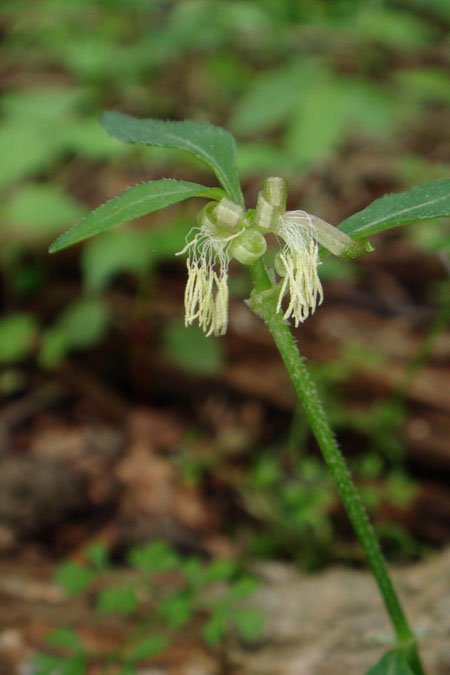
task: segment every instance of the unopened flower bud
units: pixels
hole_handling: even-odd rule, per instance
[[[325,248],[333,254],[347,260],[363,254],[371,251],[375,249],[367,239],[354,240],[345,233],[325,221],[319,217],[307,214],[311,224],[315,229],[318,242]]]
[[[287,193],[287,181],[280,177],[269,177],[263,181],[263,190],[262,190],[264,198],[272,205],[277,207],[282,212],[286,211]]]
[[[241,206],[226,198],[224,198],[216,205],[214,213],[219,226],[231,230],[235,229],[244,216],[244,210]]]
[[[275,206],[268,201],[262,192],[259,192],[255,212],[255,224],[263,230],[269,231],[276,228],[281,212],[279,207]]]
[[[217,207],[216,203],[211,201],[206,204],[200,211],[197,216],[197,221],[201,228],[202,228],[207,232],[212,235],[216,235],[219,231],[215,211]]]
[[[267,245],[264,236],[258,231],[254,229],[246,229],[236,238],[231,241],[229,251],[230,255],[243,264],[247,265],[251,265],[257,261],[266,251]]]

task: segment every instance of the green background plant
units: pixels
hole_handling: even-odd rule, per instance
[[[257,589],[259,584],[256,578],[247,574],[235,561],[228,559],[203,560],[194,556],[181,556],[164,541],[153,540],[152,542],[129,550],[127,561],[130,572],[128,580],[123,570],[119,572],[111,562],[107,549],[99,542],[92,543],[84,552],[85,561],[81,563],[69,561],[62,563],[55,572],[55,581],[68,595],[92,594],[97,614],[121,614],[128,617],[133,626],[123,643],[118,645],[113,652],[95,653],[85,647],[74,629],[66,626],[58,628],[47,636],[46,643],[55,654],[38,653],[33,662],[39,675],[45,675],[55,671],[73,674],[83,674],[90,660],[94,658],[103,664],[105,672],[118,665],[121,673],[135,673],[141,661],[156,656],[165,650],[182,627],[196,617],[202,617],[200,633],[204,642],[212,648],[224,639],[226,631],[231,627],[245,640],[252,641],[260,637],[263,627],[263,617],[260,611],[245,602]],[[142,608],[146,618],[142,620]]]

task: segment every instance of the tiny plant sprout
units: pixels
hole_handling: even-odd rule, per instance
[[[320,257],[325,250],[344,259],[355,258],[373,249],[365,238],[382,230],[412,222],[450,216],[450,180],[444,179],[379,199],[362,211],[351,216],[336,228],[318,217],[301,210],[287,211],[287,182],[281,177],[267,177],[258,195],[255,209],[246,211],[237,169],[235,139],[225,130],[202,122],[141,120],[109,111],[101,119],[102,126],[115,138],[132,143],[183,150],[202,162],[214,172],[222,188],[210,188],[191,182],[162,179],[136,185],[97,209],[54,242],[50,248],[52,253],[113,227],[187,199],[199,197],[211,200],[199,212],[196,225],[186,236],[186,245],[178,255],[187,254],[187,282],[185,292],[185,324],[190,325],[196,321],[208,337],[226,334],[228,320],[228,268],[232,259],[246,266],[254,285],[248,305],[265,323],[282,358],[305,415],[344,504],[378,586],[395,633],[396,645],[370,673],[386,672],[385,664],[396,663],[400,674],[423,675],[416,637],[408,622],[390,577],[386,563],[331,428],[314,383],[290,331],[288,319],[298,326],[322,303],[324,295],[319,276]],[[267,268],[265,258],[267,234],[273,234],[280,245],[272,267]]]

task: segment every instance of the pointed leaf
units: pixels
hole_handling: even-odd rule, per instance
[[[76,595],[84,592],[94,579],[96,577],[96,573],[92,570],[73,561],[66,561],[57,567],[54,577],[54,581],[65,590],[68,595]]]
[[[238,633],[245,639],[250,641],[258,639],[261,635],[263,630],[263,615],[258,609],[252,608],[243,608],[233,612],[233,620]]]
[[[226,628],[226,617],[222,612],[218,612],[210,617],[204,625],[202,629],[202,634],[204,639],[208,645],[213,646],[220,642],[224,636]]]
[[[201,196],[214,199],[217,195],[217,188],[207,188],[198,184],[170,179],[163,179],[155,181],[145,182],[129,188],[118,196],[110,200],[92,212],[82,220],[55,240],[49,248],[49,252],[53,253],[113,227],[189,198]]]
[[[167,637],[157,634],[153,634],[141,641],[133,650],[130,657],[133,660],[141,660],[150,658],[155,656],[163,651],[167,648],[169,641]]]
[[[434,218],[450,216],[450,179],[443,179],[416,187],[404,192],[387,195],[375,201],[365,209],[351,216],[339,225],[339,229],[351,236],[358,239],[363,237],[372,235],[382,230],[416,221],[427,220]]]
[[[104,614],[116,612],[124,614],[128,614],[134,611],[138,605],[138,600],[134,591],[131,587],[124,587],[122,588],[104,588],[100,590],[97,599],[97,610],[100,614]]]
[[[181,121],[167,121],[152,119],[139,119],[111,111],[107,111],[101,116],[100,124],[108,133],[121,141],[182,150],[187,152],[207,165],[213,171],[231,199],[240,204],[244,204],[236,166],[236,153],[234,137],[227,130],[203,122]]]
[[[366,675],[414,675],[407,662],[404,650],[396,649],[386,653],[377,664],[366,672]]]
[[[176,553],[163,541],[156,540],[139,547],[135,547],[131,549],[128,558],[130,564],[140,570],[146,572],[157,573],[169,571],[176,567],[178,561]]]
[[[82,650],[82,645],[78,636],[74,631],[74,630],[68,627],[60,627],[45,637],[45,642],[49,645],[55,647],[65,648],[77,651]]]

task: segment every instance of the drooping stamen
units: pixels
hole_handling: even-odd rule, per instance
[[[196,320],[207,336],[226,334],[228,319],[228,267],[230,259],[229,247],[231,241],[240,235],[240,231],[235,229],[244,212],[242,208],[224,198],[219,205],[209,203],[200,213],[198,219],[200,226],[191,229],[186,239],[186,246],[177,255],[188,252],[187,266],[188,276],[185,292],[185,326],[192,325]]]
[[[319,258],[317,237],[309,215],[302,211],[286,212],[280,217],[277,228],[277,233],[285,242],[285,246],[279,256],[281,270],[284,274],[277,305],[277,312],[281,311],[281,302],[287,290],[289,293],[289,304],[284,314],[285,319],[292,317],[296,327],[308,317],[323,300],[323,291],[318,272]]]

